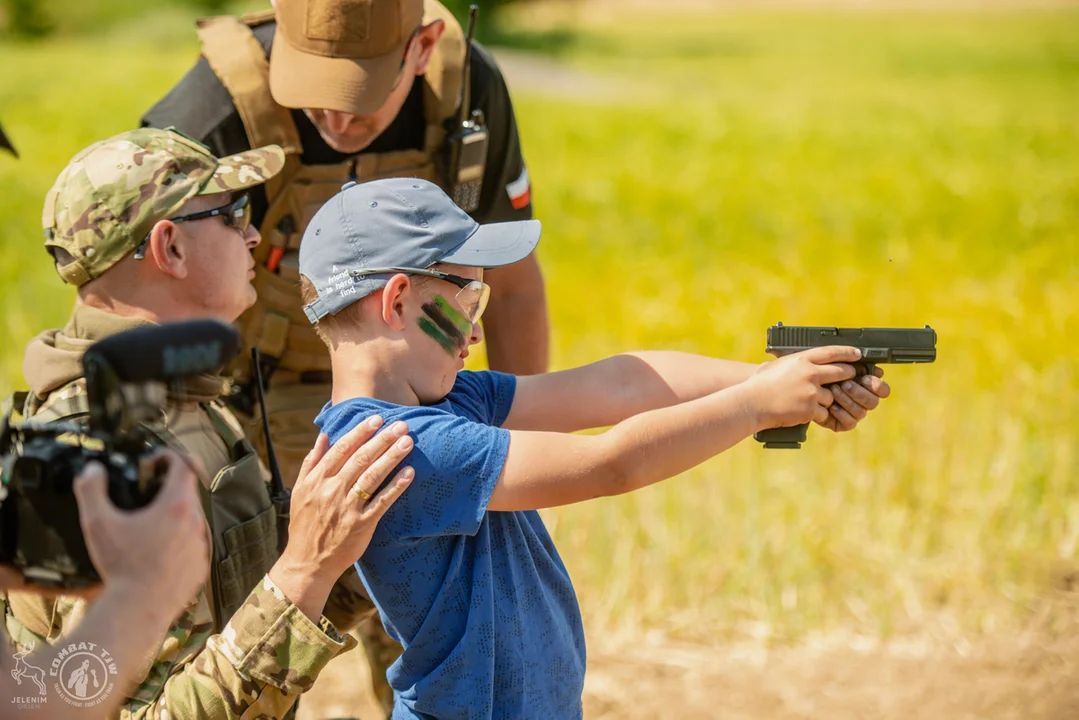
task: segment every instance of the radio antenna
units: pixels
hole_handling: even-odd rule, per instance
[[[462,72],[462,79],[461,102],[458,109],[456,123],[457,129],[465,124],[469,118],[470,114],[470,72],[472,48],[472,43],[478,11],[478,5],[472,3],[469,7],[469,22],[465,42],[465,51],[464,64]]]

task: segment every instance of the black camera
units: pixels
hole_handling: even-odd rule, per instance
[[[101,581],[83,540],[73,482],[89,461],[99,461],[107,470],[109,495],[113,503],[124,511],[139,508],[151,502],[160,487],[162,466],[155,457],[166,442],[151,429],[164,418],[169,384],[197,374],[218,372],[238,351],[239,337],[233,326],[217,320],[202,319],[135,328],[100,341],[88,348],[81,359],[87,391],[73,419],[42,423],[32,419],[0,425],[0,456],[5,456],[0,494],[0,563],[18,567],[28,583],[53,588],[79,588]]]

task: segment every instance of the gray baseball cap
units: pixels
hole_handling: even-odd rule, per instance
[[[361,183],[351,182],[317,211],[304,233],[299,253],[299,271],[314,284],[318,299],[304,307],[306,316],[313,323],[384,287],[394,272],[356,276],[359,271],[382,268],[406,268],[425,269],[439,262],[471,267],[495,268],[521,261],[534,250],[540,238],[541,226],[537,219],[479,225],[435,184],[415,178],[391,178]]]

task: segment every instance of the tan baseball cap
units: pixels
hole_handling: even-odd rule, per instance
[[[424,0],[275,0],[277,24],[270,57],[270,88],[275,101],[284,107],[333,110],[358,115],[372,114],[385,103],[399,74],[408,42],[423,21]]]

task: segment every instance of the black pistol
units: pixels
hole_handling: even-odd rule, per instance
[[[780,322],[768,329],[766,352],[778,358],[815,347],[838,345],[858,347],[861,351],[862,359],[857,365],[863,366],[866,374],[877,364],[930,363],[936,359],[936,332],[927,325],[922,328],[843,328],[823,326],[785,326]],[[766,449],[799,449],[806,438],[808,423],[797,426],[767,429],[754,434],[754,439],[762,443]]]

